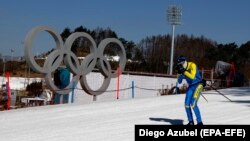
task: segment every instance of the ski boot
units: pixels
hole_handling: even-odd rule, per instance
[[[190,122],[186,125],[194,125],[194,122],[192,121],[188,121]]]
[[[203,122],[199,122],[199,123],[196,124],[198,125],[203,125]]]

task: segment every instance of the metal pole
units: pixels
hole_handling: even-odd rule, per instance
[[[118,66],[117,71],[117,99],[119,99],[120,83],[120,66]]]
[[[30,76],[30,66],[28,69],[28,84],[29,86]]]
[[[97,96],[95,95],[93,95],[93,101],[97,101]]]
[[[170,5],[167,11],[168,21],[172,26],[172,36],[171,49],[170,64],[170,75],[173,75],[173,66],[174,50],[174,41],[175,41],[174,39],[175,25],[179,25],[181,23],[180,21],[182,13],[181,12],[181,8],[175,5],[172,5],[171,7]]]
[[[71,103],[74,103],[74,92],[75,86],[75,82],[73,80],[72,89],[71,99]],[[70,101],[70,99],[68,100]],[[70,103],[70,102],[69,102],[69,103]]]
[[[170,75],[172,75],[173,65],[173,58],[174,54],[173,56],[174,50],[174,34],[175,26],[173,23],[172,28],[172,37],[171,48],[171,52],[170,65]]]
[[[134,98],[134,81],[132,81],[132,98]]]

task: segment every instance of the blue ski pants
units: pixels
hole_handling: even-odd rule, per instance
[[[189,122],[192,121],[193,121],[192,108],[194,112],[196,117],[197,123],[202,122],[202,120],[199,108],[197,105],[197,103],[199,99],[200,94],[203,88],[202,84],[196,84],[198,85],[190,86],[188,89],[186,93],[185,104],[185,108],[187,116]]]

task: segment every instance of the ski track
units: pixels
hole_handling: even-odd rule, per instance
[[[81,141],[85,140],[90,141],[98,141],[102,140],[113,141],[127,141],[134,140],[134,126],[137,124],[171,124],[171,121],[183,121],[183,125],[187,123],[184,105],[185,94],[181,94],[177,95],[163,96],[110,101],[98,102],[98,101],[86,104],[73,104],[53,105],[20,109],[0,112],[0,140],[15,141],[70,141]],[[201,96],[198,104],[203,118],[204,124],[217,124],[221,125],[238,124],[250,124],[250,87],[245,87],[241,88],[231,88],[219,90],[221,92],[234,101],[235,102],[230,102],[215,91],[207,91],[202,94],[207,98],[208,102],[206,102]]]

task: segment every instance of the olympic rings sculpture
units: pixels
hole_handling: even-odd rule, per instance
[[[72,90],[73,82],[76,86],[80,79],[80,83],[83,89],[87,94],[94,95],[99,95],[103,93],[108,87],[110,83],[111,79],[117,77],[117,71],[112,72],[111,67],[106,57],[103,55],[105,47],[110,43],[115,43],[119,45],[120,49],[118,53],[120,58],[119,62],[120,70],[120,75],[125,68],[126,62],[126,55],[124,47],[122,43],[118,39],[114,38],[107,38],[101,41],[97,48],[97,46],[93,38],[88,34],[84,32],[77,32],[73,33],[68,37],[64,44],[61,37],[55,30],[50,27],[46,26],[38,26],[33,28],[28,33],[25,39],[24,46],[24,56],[26,60],[29,65],[34,71],[39,72],[45,74],[45,81],[49,88],[53,91],[59,94],[68,94]],[[32,43],[37,34],[42,31],[46,31],[54,38],[56,45],[56,49],[51,52],[47,57],[42,67],[37,64],[34,57],[32,53]],[[72,79],[67,87],[63,89],[59,89],[54,83],[52,79],[52,73],[57,69],[58,69],[63,61],[73,74],[73,78]],[[90,47],[90,53],[85,57],[83,61],[79,62],[77,57],[71,50],[72,45],[76,39],[82,37],[83,37],[89,40],[92,45]],[[97,62],[100,65],[97,65],[101,73],[104,77],[104,80],[101,86],[98,90],[92,90],[87,82],[86,75],[92,71],[96,65]]]

